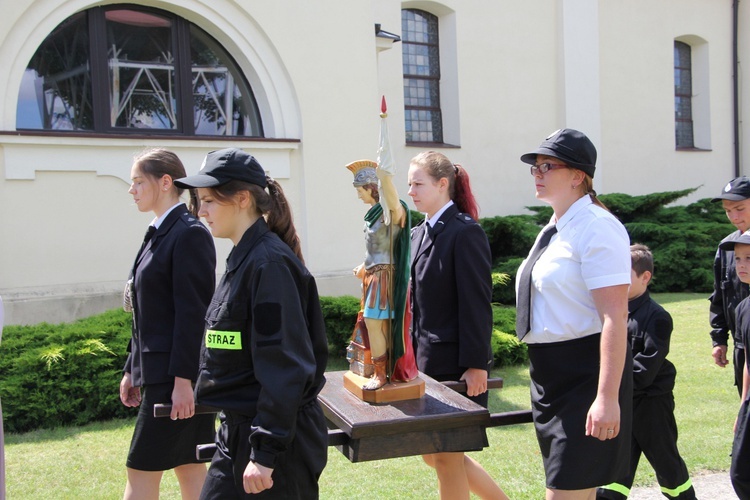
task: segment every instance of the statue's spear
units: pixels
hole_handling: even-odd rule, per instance
[[[379,144],[377,155],[377,160],[378,168],[392,177],[395,173],[395,165],[392,158],[389,139],[389,135],[387,123],[387,107],[385,96],[382,96],[381,103],[381,122]],[[393,300],[394,290],[394,275],[392,270],[388,280],[388,285],[389,329],[388,333],[390,338],[386,339],[388,358],[386,372],[389,382],[394,368],[393,337],[393,320],[391,312],[394,306]],[[390,226],[390,262],[394,263],[394,231],[392,225],[391,211],[397,207],[389,207],[387,197],[381,195],[379,200],[383,210],[384,224]]]
[[[385,97],[382,95],[381,106],[381,114],[380,112],[381,122],[379,144],[377,156],[378,167],[393,177],[395,173],[395,165],[392,158],[389,140],[389,135],[387,123],[387,107]],[[388,206],[385,197],[381,197],[380,202],[382,206],[386,225],[390,225],[391,221],[391,210],[396,208]]]

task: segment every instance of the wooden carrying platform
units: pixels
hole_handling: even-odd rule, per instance
[[[487,446],[485,427],[492,427],[528,423],[532,421],[531,410],[521,410],[502,413],[488,414],[486,410],[459,394],[466,391],[466,384],[462,381],[449,381],[440,383],[420,373],[427,386],[426,394],[419,399],[379,405],[363,402],[341,386],[345,372],[326,372],[327,383],[317,398],[328,420],[328,446],[334,446],[353,462],[392,458],[444,451],[475,451]],[[210,461],[216,449],[215,443],[196,446],[197,460],[204,462]],[[155,404],[154,417],[169,417],[171,409],[171,404]],[[218,413],[221,409],[199,404],[195,407],[196,414]],[[491,377],[488,381],[488,389],[498,389],[503,387],[503,379]]]
[[[326,383],[318,398],[331,428],[339,428],[349,437],[336,447],[352,462],[358,462],[441,452],[478,451],[489,445],[485,428],[491,425],[490,413],[486,409],[420,372],[419,377],[425,381],[425,394],[422,398],[399,401],[381,405],[364,402],[343,388],[344,371],[326,372]]]

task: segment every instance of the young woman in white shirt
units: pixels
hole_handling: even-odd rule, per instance
[[[597,198],[592,186],[597,151],[585,134],[572,129],[561,129],[549,136],[536,150],[521,157],[522,162],[530,164],[537,198],[551,205],[554,212],[549,224],[557,228],[548,245],[531,269],[529,326],[517,325],[517,334],[529,345],[532,405],[535,427],[544,463],[548,499],[594,499],[596,486],[610,483],[628,467],[631,423],[632,377],[623,377],[623,373],[632,373],[631,360],[627,353],[627,296],[630,279],[629,237],[624,227]],[[528,258],[518,271],[517,289],[522,286],[522,273],[528,262]]]

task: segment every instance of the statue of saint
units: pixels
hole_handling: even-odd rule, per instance
[[[366,252],[364,262],[354,269],[354,275],[362,281],[362,306],[348,351],[350,370],[357,375],[371,378],[364,386],[363,390],[377,390],[390,381],[409,381],[418,376],[409,332],[410,312],[408,305],[410,264],[410,215],[407,205],[400,200],[392,179],[393,173],[379,167],[377,163],[369,160],[359,160],[345,166],[354,174],[353,184],[357,191],[359,199],[371,207],[365,216],[364,232]]]

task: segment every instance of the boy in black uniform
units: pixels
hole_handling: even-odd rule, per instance
[[[199,174],[175,181],[175,185],[195,187],[201,203],[199,215],[206,220],[214,237],[229,238],[235,244],[227,260],[227,267],[208,308],[198,376],[195,388],[196,402],[222,409],[216,440],[217,447],[201,495],[201,499],[318,499],[318,479],[327,461],[327,427],[316,397],[323,386],[327,355],[327,340],[315,280],[303,264],[299,241],[292,222],[288,203],[279,184],[268,176],[254,157],[238,149],[230,148],[209,153]]]
[[[673,391],[676,373],[674,365],[666,359],[673,325],[671,316],[649,296],[648,285],[653,273],[653,256],[646,245],[637,244],[631,246],[631,285],[628,297],[628,336],[632,351],[634,372],[633,400],[633,421],[630,470],[627,476],[616,482],[597,489],[597,499],[624,499],[629,495],[641,454],[645,455],[654,470],[663,495],[670,499],[692,500],[696,498],[686,466],[677,449],[677,428],[674,416],[674,402]]]
[[[734,429],[735,433],[732,450],[732,460],[730,470],[730,477],[736,493],[741,500],[750,499],[750,435],[748,435],[748,394],[750,386],[750,377],[748,373],[747,364],[742,367],[743,379],[741,397],[742,401]],[[744,283],[750,283],[750,232],[746,232],[734,240],[722,242],[720,249],[733,252],[737,277]],[[740,336],[746,347],[750,338],[750,300],[746,297],[736,306],[736,329],[735,334]]]
[[[735,326],[735,309],[738,303],[750,294],[750,288],[738,278],[735,269],[733,250],[722,249],[722,243],[734,241],[750,228],[750,179],[744,176],[733,179],[727,184],[720,195],[711,201],[720,201],[730,222],[738,229],[723,239],[716,252],[713,269],[714,273],[714,290],[710,297],[710,322],[712,329],[710,333],[713,347],[712,355],[716,364],[724,368],[728,363],[727,354],[729,333],[733,335],[734,352],[733,357],[735,384],[740,394],[742,389],[742,373],[745,362],[744,346],[740,335]],[[726,248],[732,248],[731,244]]]

